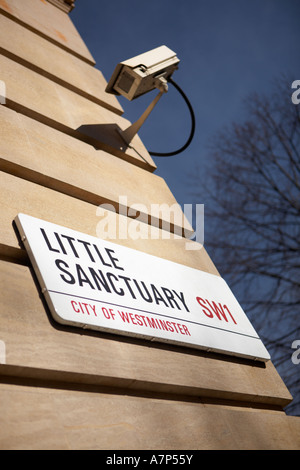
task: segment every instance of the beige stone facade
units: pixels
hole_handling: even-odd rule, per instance
[[[26,254],[19,240],[12,220],[21,212],[95,236],[98,222],[97,206],[108,203],[116,210],[111,213],[117,227],[126,226],[126,214],[120,212],[120,195],[126,195],[128,207],[138,202],[145,208],[140,217],[142,230],[147,231],[152,223],[158,235],[154,238],[116,239],[117,243],[210,273],[219,274],[205,250],[186,250],[184,236],[190,234],[191,227],[179,208],[173,219],[166,213],[150,217],[152,204],[173,206],[176,202],[165,181],[155,174],[156,166],[139,137],[135,137],[131,148],[126,148],[115,130],[129,125],[115,96],[105,93],[106,81],[68,15],[75,2],[68,0],[0,0],[0,79],[6,87],[5,103],[0,105],[0,198],[1,202],[0,275],[1,281],[0,340],[5,349],[0,356],[0,449],[300,449],[300,423],[298,418],[286,416],[283,408],[293,399],[270,361],[266,364],[232,357],[102,333],[92,332],[56,324],[49,314]],[[164,238],[164,225],[181,236]]]

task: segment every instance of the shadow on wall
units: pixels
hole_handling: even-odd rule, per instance
[[[99,124],[83,125],[79,127],[76,131],[89,137],[94,141],[93,144],[97,150],[97,148],[99,149],[101,144],[99,143],[103,143],[122,151],[125,152],[128,146],[122,138],[120,134],[122,130],[117,124],[113,123],[109,124]]]
[[[121,134],[123,131],[118,125],[114,123],[108,124],[90,124],[82,125],[76,129],[76,136],[82,140],[94,146],[95,150],[105,150],[111,152],[112,148],[116,150],[117,156],[120,151],[119,157],[123,158],[125,153],[126,153],[127,149],[132,149],[140,158],[144,162],[148,165],[147,161],[136,148],[132,146],[127,144],[122,137]],[[130,161],[130,157],[127,156],[128,161]],[[132,162],[136,162],[135,158]]]

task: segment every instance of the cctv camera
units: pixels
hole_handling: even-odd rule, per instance
[[[188,106],[191,115],[192,125],[190,135],[185,144],[179,149],[175,151],[166,153],[149,152],[152,156],[171,156],[179,153],[186,149],[193,139],[195,128],[195,116],[191,105],[188,99],[179,86],[175,83],[171,77],[174,71],[178,68],[179,60],[174,52],[164,45],[120,63],[116,67],[112,76],[106,87],[106,92],[117,95],[122,95],[130,101],[154,89],[159,89],[159,93],[137,121],[132,124],[125,130],[119,130],[119,134],[127,145],[130,145],[133,139],[142,126],[149,115],[165,92],[168,91],[168,83],[171,83],[180,93]]]
[[[123,95],[130,101],[156,88],[162,89],[162,87],[166,87],[166,81],[170,78],[174,71],[178,68],[179,60],[174,52],[164,45],[118,64],[106,88],[106,92],[118,95]]]

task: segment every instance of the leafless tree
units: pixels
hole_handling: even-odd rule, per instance
[[[209,149],[209,158],[211,162],[211,173],[205,193],[200,194],[205,203],[209,194],[210,201],[206,210],[205,243],[223,277],[227,280],[269,351],[274,363],[294,398],[286,411],[291,414],[300,414],[300,364],[292,362],[292,343],[300,338],[300,176],[300,105],[293,104],[291,98],[291,81],[281,78],[268,96],[252,95],[246,101],[246,118],[243,123],[234,123],[215,138]]]

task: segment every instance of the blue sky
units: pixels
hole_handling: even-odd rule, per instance
[[[199,187],[206,178],[205,166],[208,162],[207,144],[222,127],[243,119],[243,101],[250,92],[268,93],[273,81],[283,74],[289,74],[291,81],[300,78],[300,0],[187,0],[183,2],[178,0],[124,1],[118,0],[107,2],[96,0],[77,0],[71,18],[96,61],[96,65],[108,81],[117,63],[164,44],[175,51],[180,61],[179,70],[174,73],[173,78],[188,96],[196,116],[196,132],[193,142],[185,152],[170,158],[153,157],[158,167],[157,174],[165,179],[175,197],[180,204],[205,203],[205,199],[197,200],[193,197],[189,174],[199,169]],[[188,111],[180,95],[170,86],[169,91],[161,100],[139,133],[149,151],[168,152],[182,146],[190,132],[190,119]],[[151,93],[132,102],[119,98],[125,111],[124,117],[135,122],[155,95]],[[287,87],[291,86],[288,80]]]

